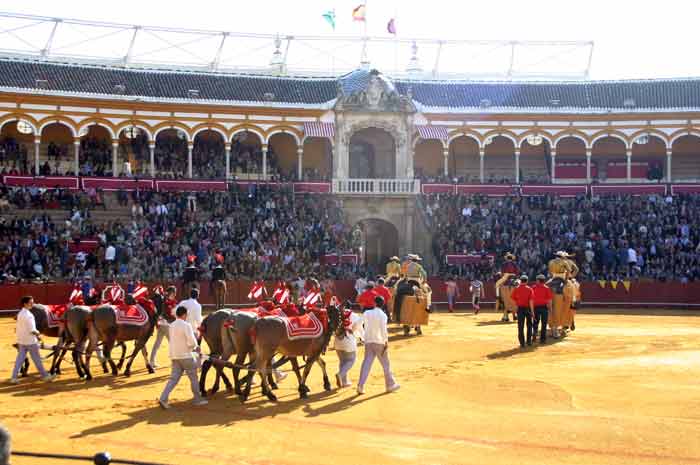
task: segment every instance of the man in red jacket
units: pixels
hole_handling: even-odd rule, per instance
[[[359,305],[362,310],[369,310],[375,308],[375,299],[378,294],[374,290],[374,284],[367,284],[364,291],[357,297],[356,301]]]
[[[392,298],[392,294],[390,290],[385,286],[385,281],[382,277],[377,279],[377,284],[373,290],[377,295],[381,296],[384,300],[384,308],[382,308],[388,316],[388,307],[390,302]]]
[[[524,334],[524,326],[527,322],[527,345],[532,345],[532,319],[534,306],[533,305],[533,289],[527,285],[528,278],[525,274],[520,277],[520,284],[511,293],[511,297],[517,305],[518,331],[518,338],[521,348],[525,347],[526,340]]]
[[[550,307],[553,296],[552,290],[545,284],[545,276],[541,274],[536,277],[537,281],[535,285],[532,287],[533,293],[534,319],[533,327],[534,329],[533,340],[537,340],[537,334],[539,325],[541,322],[540,343],[546,343],[546,332],[549,308]]]

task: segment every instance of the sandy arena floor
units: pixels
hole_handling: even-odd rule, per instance
[[[15,450],[85,454],[107,449],[115,457],[175,464],[447,464],[700,464],[700,324],[700,313],[648,315],[606,315],[599,312],[577,316],[577,330],[565,339],[524,353],[516,349],[516,325],[502,324],[494,313],[435,314],[423,337],[404,338],[392,329],[390,352],[393,370],[403,388],[395,394],[384,394],[380,365],[376,364],[365,395],[357,396],[354,389],[323,391],[319,368],[312,370],[310,400],[299,401],[293,375],[281,384],[277,405],[262,398],[258,386],[245,406],[235,397],[221,392],[205,408],[190,407],[188,387],[184,379],[173,394],[171,411],[160,410],[155,401],[168,376],[169,368],[160,368],[155,375],[146,374],[141,357],[135,362],[136,372],[130,379],[99,374],[89,385],[79,380],[70,364],[61,379],[50,385],[39,382],[34,374],[17,387],[6,383],[14,359],[12,319],[0,319],[0,419],[13,433]],[[16,458],[13,465],[71,462]],[[338,362],[332,351],[326,355],[333,376]],[[159,352],[160,365],[167,366],[167,349]],[[356,381],[359,371],[359,360],[351,374]]]

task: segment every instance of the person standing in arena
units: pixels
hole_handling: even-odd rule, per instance
[[[550,288],[545,283],[545,276],[541,274],[536,277],[537,283],[532,287],[533,293],[534,319],[533,326],[533,340],[537,339],[538,328],[541,323],[540,343],[545,343],[549,309],[553,298],[553,294]]]
[[[374,284],[368,283],[365,287],[364,291],[357,297],[356,301],[359,305],[362,311],[364,311],[373,309],[375,306],[375,298],[377,297],[377,293],[374,290]]]
[[[53,381],[56,376],[48,374],[44,368],[39,351],[39,341],[40,332],[37,330],[34,316],[30,310],[34,304],[32,296],[23,296],[20,301],[22,307],[17,316],[16,337],[18,352],[10,381],[13,385],[19,383],[18,375],[28,353],[40,374],[43,381]]]
[[[445,283],[446,292],[448,304],[448,310],[450,313],[454,312],[454,308],[456,301],[459,296],[459,288],[454,276],[450,275],[447,279]]]
[[[198,344],[201,343],[201,334],[199,333],[199,329],[203,320],[202,313],[202,305],[198,302],[199,294],[199,289],[193,288],[190,292],[190,298],[182,301],[176,306],[180,307],[181,306],[187,308],[187,322],[191,325],[195,335],[196,335]]]
[[[375,294],[381,296],[384,300],[384,307],[383,309],[389,318],[389,311],[388,311],[391,299],[392,299],[392,294],[390,290],[385,286],[385,282],[384,278],[379,277],[377,280],[377,284],[373,290]]]
[[[156,331],[156,337],[150,355],[150,363],[153,368],[157,368],[156,356],[164,338],[169,340],[169,324],[175,320],[175,309],[177,305],[176,295],[177,291],[175,286],[169,286],[166,290],[165,300],[163,303],[163,313],[159,318]]]
[[[527,285],[528,278],[525,274],[520,277],[520,284],[512,291],[511,296],[517,306],[518,332],[518,338],[521,349],[527,345],[532,345],[532,319],[534,306],[533,305],[533,289]],[[525,324],[527,324],[527,338],[525,338],[524,331]]]
[[[384,372],[386,391],[391,392],[398,390],[400,386],[395,380],[391,371],[388,355],[388,339],[387,318],[385,313],[380,309],[384,304],[383,299],[377,295],[374,308],[363,313],[365,350],[360,376],[357,388],[357,394],[364,394],[364,387],[370,372],[370,370],[375,358],[378,358],[382,366]]]
[[[195,406],[205,405],[209,402],[205,399],[202,399],[198,385],[197,372],[198,365],[195,354],[200,352],[200,348],[191,325],[187,322],[188,316],[188,311],[186,307],[182,306],[178,306],[176,310],[176,320],[170,325],[169,332],[169,347],[170,357],[172,361],[172,370],[170,378],[160,396],[158,401],[160,406],[164,409],[170,409],[168,402],[169,395],[178,383],[184,371],[189,378]]]
[[[477,278],[471,281],[469,289],[472,295],[472,305],[474,310],[474,314],[478,314],[480,311],[480,304],[484,297],[485,292],[483,282]]]

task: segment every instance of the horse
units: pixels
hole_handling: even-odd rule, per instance
[[[510,276],[499,288],[499,296],[500,302],[503,307],[503,315],[501,321],[508,322],[509,320],[509,313],[512,313],[515,321],[517,312],[517,306],[515,302],[511,297],[511,293],[518,285],[514,282],[518,279],[514,276]]]
[[[548,323],[555,338],[558,331],[559,327],[571,327],[573,324],[573,313],[572,306],[577,290],[575,284],[569,280],[561,278],[556,278],[550,281],[550,286],[553,291],[553,296],[550,315],[549,314]]]
[[[290,359],[299,384],[298,390],[301,398],[306,398],[310,391],[306,384],[306,380],[312,366],[315,362],[319,363],[323,371],[324,390],[331,391],[331,385],[326,370],[326,365],[321,356],[325,351],[332,335],[340,323],[342,311],[339,306],[331,305],[324,309],[308,309],[307,312],[321,315],[321,319],[329,318],[326,326],[318,337],[289,340],[286,324],[280,317],[265,317],[257,319],[250,335],[255,339],[254,345],[256,370],[262,374],[269,373],[272,367],[272,358],[276,353],[280,353]],[[262,393],[272,401],[278,400],[268,384],[267,376],[262,376]],[[250,393],[253,370],[247,374],[247,385],[243,397],[247,399]],[[300,356],[306,357],[306,362],[303,373],[301,375],[297,359]]]
[[[63,358],[69,349],[72,353],[72,358],[79,378],[85,378],[84,363],[81,356],[85,353],[85,349],[88,341],[88,321],[92,311],[91,306],[80,305],[76,305],[69,308],[64,315],[64,319],[65,325],[63,347],[59,347],[61,352],[59,359]],[[104,373],[108,373],[107,362],[103,355],[101,350],[97,348],[97,355],[101,363]],[[120,342],[117,344],[122,349],[119,366],[122,366],[126,355],[126,346],[124,342]],[[72,347],[68,346],[72,343]]]
[[[128,357],[124,374],[127,378],[131,373],[131,367],[138,351],[142,352],[148,372],[152,374],[156,371],[150,364],[147,355],[146,343],[153,333],[159,316],[163,310],[163,297],[157,293],[152,293],[150,301],[144,302],[147,306],[146,310],[148,319],[144,325],[120,324],[116,321],[118,309],[111,305],[101,305],[94,309],[88,317],[88,330],[89,344],[86,351],[84,368],[87,381],[92,379],[89,366],[91,354],[97,347],[99,341],[103,341],[103,353],[110,366],[112,373],[115,377],[120,369],[111,357],[111,352],[116,342],[135,340],[134,350]],[[127,296],[127,305],[135,304],[131,296]]]
[[[202,324],[203,335],[211,351],[210,358],[203,362],[200,378],[200,392],[206,393],[205,384],[208,371],[213,365],[216,371],[216,378],[215,383],[210,392],[211,395],[218,391],[220,378],[223,380],[228,390],[232,389],[230,382],[223,372],[223,367],[230,367],[233,373],[234,381],[233,390],[243,402],[247,400],[241,388],[240,371],[245,362],[246,357],[250,355],[250,362],[254,362],[254,347],[250,334],[259,316],[257,309],[241,310],[222,309],[207,316]],[[273,389],[278,389],[271,373],[268,373],[268,382]],[[233,364],[225,363],[236,353],[236,358]],[[285,358],[277,364],[286,363]]]
[[[225,304],[226,297],[227,291],[227,286],[225,280],[214,280],[211,284],[211,289],[214,296],[215,300],[216,309],[220,309],[224,308]]]

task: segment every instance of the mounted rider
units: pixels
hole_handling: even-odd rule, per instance
[[[214,265],[211,270],[210,291],[213,295],[214,282],[219,281],[225,281],[226,275],[224,267],[224,263],[225,259],[222,253],[219,251],[214,254]]]
[[[420,263],[421,257],[414,254],[409,254],[406,261],[401,265],[402,279],[397,283],[394,304],[394,317],[396,322],[400,322],[401,307],[405,296],[414,294],[414,287],[421,287],[428,277],[426,272]]]
[[[564,251],[558,251],[554,253],[556,257],[548,262],[548,270],[550,275],[550,279],[547,283],[553,290],[556,294],[561,294],[568,279],[575,277],[579,270],[576,264],[570,259],[571,255]]]
[[[500,274],[500,278],[496,281],[495,286],[495,290],[497,299],[501,298],[500,291],[501,286],[506,285],[512,277],[514,279],[520,272],[518,267],[516,263],[516,257],[512,252],[507,252],[504,257],[504,262],[501,267]],[[503,303],[505,307],[505,302],[503,302]]]
[[[386,278],[385,278],[387,282],[395,281],[399,279],[401,275],[401,265],[399,257],[395,256],[391,256],[389,261],[386,265]]]
[[[185,294],[189,294],[190,286],[198,281],[199,270],[196,264],[197,257],[191,254],[187,256],[187,265],[182,274],[183,288]]]

